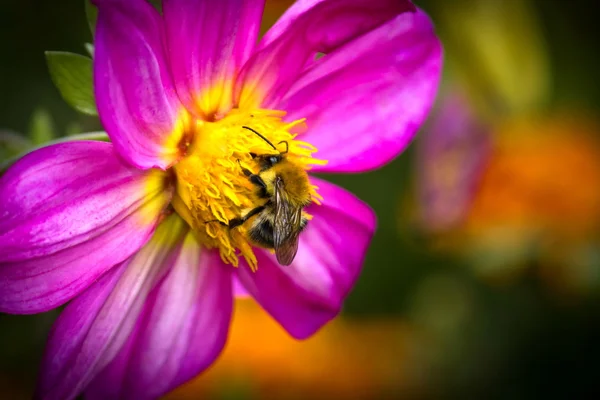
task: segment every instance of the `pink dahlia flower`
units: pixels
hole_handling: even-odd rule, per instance
[[[351,194],[323,180],[311,177],[310,194],[314,203],[305,209],[312,219],[301,234],[298,253],[290,266],[280,267],[271,251],[250,246],[244,225],[234,229],[210,221],[228,222],[253,205],[253,187],[239,166],[253,169],[252,154],[278,153],[244,125],[260,132],[282,152],[284,140],[293,165],[316,172],[361,172],[384,165],[405,148],[425,118],[436,92],[441,66],[441,46],[426,15],[404,0],[302,0],[293,5],[257,44],[257,36],[264,0],[164,0],[162,16],[145,0],[95,0],[98,10],[94,59],[95,93],[99,115],[112,143],[86,141],[56,144],[23,156],[0,180],[0,311],[25,314],[47,311],[70,301],[51,331],[36,395],[44,399],[70,399],[84,391],[89,398],[154,399],[195,376],[212,363],[225,345],[235,293],[248,293],[295,338],[307,338],[336,315],[359,274],[376,223],[372,209]]]

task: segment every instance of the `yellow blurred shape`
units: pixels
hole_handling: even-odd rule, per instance
[[[438,2],[433,10],[435,21],[447,51],[446,55],[449,67],[469,90],[475,105],[482,114],[493,119],[506,114],[512,115],[526,113],[534,110],[545,101],[550,90],[550,77],[548,56],[538,20],[529,1],[525,0],[500,1],[496,0],[453,0]]]

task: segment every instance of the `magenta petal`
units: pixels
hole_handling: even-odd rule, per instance
[[[296,23],[298,17],[310,11],[316,6],[323,7],[320,3],[327,2],[333,4],[327,7],[334,7],[338,10],[343,4],[344,0],[300,0],[291,5],[272,27],[266,33],[261,40],[259,48],[263,48],[278,38],[289,29],[294,29],[290,26]],[[390,7],[389,12],[415,11],[416,9],[411,0],[382,1],[376,0],[370,3],[374,7],[368,11],[372,13],[377,7]],[[352,2],[346,2],[349,8],[353,6]],[[355,29],[352,26],[348,29]],[[346,10],[341,11],[346,12]]]
[[[42,366],[41,378],[38,387],[38,397],[44,399],[70,399],[82,392],[89,383],[117,354],[129,336],[142,312],[146,300],[153,289],[169,270],[175,257],[181,249],[184,236],[187,231],[184,223],[174,214],[161,224],[148,244],[135,255],[115,269],[117,271],[100,280],[83,293],[67,306],[56,322],[50,334]]]
[[[237,299],[246,298],[250,296],[250,295],[237,276],[233,276],[232,288],[233,290],[233,297]]]
[[[95,0],[99,11],[95,39],[94,74],[95,95],[100,118],[117,151],[126,159],[134,165],[141,168],[158,167],[164,169],[174,163],[180,156],[179,144],[183,134],[181,123],[183,108],[179,101],[165,60],[164,45],[164,28],[160,15],[146,0]]]
[[[37,394],[40,399],[72,399],[84,390],[92,397],[107,399],[139,399],[156,398],[195,375],[210,364],[220,352],[226,339],[232,306],[231,285],[231,270],[221,263],[218,256],[212,253],[200,253],[200,248],[182,220],[175,214],[161,224],[152,239],[139,253],[105,276],[67,306],[53,327],[44,359]]]
[[[163,0],[164,17],[167,30],[169,57],[177,91],[183,103],[200,117],[207,118],[227,112],[232,106],[232,94],[235,77],[241,67],[255,47],[265,0],[220,0],[216,1],[196,0]]]
[[[98,369],[93,366],[99,362],[100,354],[95,354],[96,348],[100,349],[108,341],[103,338],[94,337],[93,340],[87,340],[87,335],[95,321],[101,314],[102,307],[119,281],[128,264],[124,263],[114,268],[103,276],[86,291],[67,306],[55,323],[50,333],[42,367],[40,379],[35,398],[48,400],[55,399],[71,399],[76,397],[83,389],[90,378],[86,376],[94,373]],[[93,341],[101,339],[96,346]],[[104,320],[108,317],[104,312]]]
[[[298,1],[265,36],[259,45],[259,49],[244,66],[236,86],[240,107],[249,108],[262,106],[264,108],[272,107],[280,96],[284,94],[297,77],[314,59],[317,52],[328,53],[357,37],[371,30],[402,13],[415,10],[414,6],[409,0],[325,0],[321,1]]]
[[[376,218],[372,210],[363,202],[341,188],[313,177],[312,181],[320,188],[319,193],[325,198],[321,206],[311,206],[307,211],[314,216],[301,236],[298,253],[293,263],[289,266],[281,267],[276,261],[274,256],[267,251],[257,251],[258,269],[254,274],[247,266],[241,266],[236,270],[239,278],[250,294],[295,338],[306,338],[314,333],[327,322],[337,315],[345,298],[358,278],[376,223]]]
[[[116,358],[97,377],[86,391],[87,399],[153,399],[161,396],[194,377],[211,364],[221,352],[226,340],[232,309],[231,282],[231,267],[222,264],[217,252],[201,252],[191,233],[186,239],[184,250],[175,262],[169,274],[150,295],[135,330]]]
[[[287,110],[289,120],[306,117],[309,129],[301,138],[319,148],[318,157],[329,160],[327,165],[314,167],[314,172],[359,172],[379,167],[394,158],[408,145],[427,116],[436,95],[442,67],[442,49],[429,19],[422,11],[415,13],[406,13],[324,57],[300,77],[276,108]]]
[[[134,169],[120,160],[109,143],[80,141],[58,144],[41,149],[29,154],[20,160],[0,178],[0,295],[0,311],[12,313],[37,313],[57,307],[75,296],[110,268],[128,257],[142,247],[152,233],[161,213],[170,201],[171,193],[165,186],[162,173]]]

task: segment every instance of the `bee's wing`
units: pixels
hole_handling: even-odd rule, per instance
[[[291,204],[286,197],[283,187],[283,181],[277,180],[275,186],[275,205],[274,228],[274,246],[278,262],[282,265],[289,265],[293,260],[297,252],[302,216],[302,207],[298,207]]]

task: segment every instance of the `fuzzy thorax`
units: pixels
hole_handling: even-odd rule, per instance
[[[191,226],[200,244],[207,248],[218,248],[223,261],[238,267],[238,257],[243,256],[254,271],[257,267],[257,261],[251,246],[246,237],[246,227],[242,225],[231,230],[217,221],[228,224],[229,220],[242,216],[243,211],[265,203],[256,197],[256,189],[242,171],[242,166],[257,174],[259,169],[251,155],[278,154],[286,150],[285,141],[289,150],[285,157],[308,171],[311,165],[324,164],[324,161],[312,158],[315,147],[305,142],[295,140],[296,135],[304,128],[304,119],[287,123],[282,120],[284,112],[272,110],[256,110],[249,112],[233,110],[224,118],[214,122],[196,121],[188,124],[190,141],[185,156],[174,168],[177,180],[176,193],[173,203],[174,208]],[[276,151],[262,138],[243,126],[251,128],[261,134],[275,146]],[[318,202],[319,197],[314,186],[310,186],[310,193],[314,202]]]

